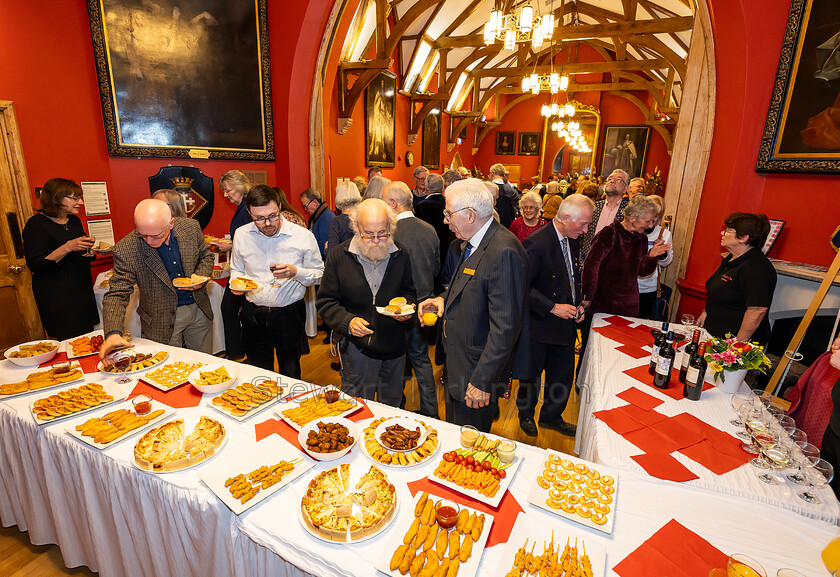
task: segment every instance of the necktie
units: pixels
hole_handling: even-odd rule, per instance
[[[473,249],[472,245],[468,243],[465,251],[464,260],[466,260],[470,256]]]
[[[563,237],[561,241],[561,246],[566,266],[567,272],[569,279],[572,299],[572,303],[576,303],[576,295],[574,277],[574,272],[568,245],[568,238]]]

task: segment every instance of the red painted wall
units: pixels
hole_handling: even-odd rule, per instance
[[[160,167],[185,162],[179,159],[117,158],[108,156],[95,69],[86,4],[83,0],[44,0],[40,2],[14,2],[5,7],[0,23],[0,78],[0,99],[14,101],[30,183],[33,188],[56,176],[82,181],[105,181],[108,187],[115,235],[118,239],[133,229],[132,208],[149,194],[147,178],[156,173]],[[299,206],[298,193],[309,185],[308,147],[308,110],[315,59],[332,0],[312,0],[306,3],[268,2],[276,162],[209,161],[187,160],[216,181],[223,172],[232,169],[267,171],[269,183],[283,188],[293,203]],[[206,230],[215,234],[226,233],[234,208],[217,189],[213,217]],[[38,33],[32,33],[31,22],[38,22]],[[290,83],[288,78],[300,78],[300,83]]]
[[[715,128],[706,178],[685,280],[689,288],[701,288],[720,262],[719,234],[726,216],[735,211],[765,213],[771,218],[785,220],[787,225],[768,256],[787,260],[823,265],[829,265],[835,254],[828,244],[828,236],[840,223],[840,178],[836,176],[761,174],[755,172],[755,165],[762,136],[789,11],[789,3],[767,3],[754,0],[708,0],[712,11],[717,74],[717,92]],[[703,297],[686,299],[683,307],[688,313],[702,310]]]

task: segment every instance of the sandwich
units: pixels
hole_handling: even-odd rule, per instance
[[[394,305],[398,307],[402,307],[407,304],[407,300],[403,297],[394,297],[396,298],[392,298],[389,302],[389,305]]]
[[[402,307],[394,304],[388,304],[384,309],[387,314],[396,315],[401,315],[402,311]]]
[[[252,290],[257,288],[258,284],[254,281],[248,278],[244,277],[237,277],[232,280],[229,285],[232,290],[243,291]]]
[[[194,274],[189,277],[180,277],[173,279],[174,286],[179,287],[190,286],[202,283],[210,278],[200,275]]]

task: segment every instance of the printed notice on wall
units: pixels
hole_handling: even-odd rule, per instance
[[[100,241],[114,246],[115,242],[111,219],[103,219],[101,220],[87,220],[88,235],[93,237],[95,237],[97,246]]]
[[[82,182],[81,187],[83,191],[85,211],[87,216],[96,215],[105,215],[110,214],[110,210],[106,184],[105,182]]]

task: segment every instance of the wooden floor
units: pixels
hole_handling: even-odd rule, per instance
[[[31,544],[27,534],[20,531],[15,527],[0,529],[0,577],[23,577],[92,576],[97,575],[84,567],[71,569],[65,567],[60,550],[56,545],[35,546]],[[555,431],[541,430],[536,438],[526,436],[519,427],[518,414],[515,401],[518,388],[515,382],[509,400],[499,399],[500,418],[493,423],[492,433],[512,439],[518,443],[524,443],[568,453],[573,453],[574,438],[564,436]],[[330,368],[331,362],[337,360],[330,355],[330,346],[322,343],[325,333],[318,333],[317,337],[310,340],[311,353],[301,359],[303,380],[320,384],[340,384],[339,374]],[[419,410],[419,395],[416,382],[413,378],[406,386],[407,410]],[[563,418],[568,422],[577,423],[578,397],[573,393]],[[444,418],[442,389],[439,387],[439,398],[440,416]],[[435,367],[435,377],[439,383],[441,367]],[[538,415],[542,402],[541,397],[536,409]]]

